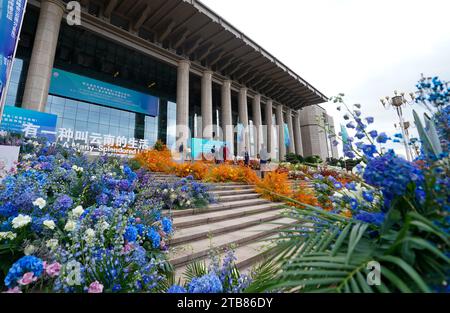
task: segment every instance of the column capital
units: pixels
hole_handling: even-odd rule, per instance
[[[49,3],[54,4],[60,8],[64,13],[66,9],[66,5],[60,0],[43,0],[42,2],[41,0],[41,5],[45,2]]]
[[[240,92],[245,92],[245,94],[248,90],[248,88],[244,86],[240,87]]]
[[[256,95],[255,93],[254,100],[258,99],[258,101],[261,101],[261,96],[258,92]]]
[[[211,70],[207,69],[203,71],[203,74],[206,75],[213,75],[214,72]]]
[[[222,82],[223,84],[224,85],[228,85],[226,86],[231,87],[232,81],[228,79],[227,79]]]
[[[186,59],[181,59],[178,61],[178,65],[181,66],[189,66],[191,65],[191,61],[190,61]]]

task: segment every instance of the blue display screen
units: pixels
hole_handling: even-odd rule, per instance
[[[24,109],[12,106],[5,106],[2,119],[0,126],[0,129],[10,132],[17,133],[22,133],[27,137],[45,137],[51,141],[55,140],[56,136],[57,115],[45,113],[42,112]]]
[[[107,106],[152,116],[158,116],[159,106],[159,98],[147,94],[97,80],[55,68],[52,72],[52,76],[49,93],[77,100],[84,101]]]

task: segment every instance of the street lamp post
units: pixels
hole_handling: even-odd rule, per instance
[[[407,133],[407,125],[408,122],[404,122],[402,111],[402,106],[407,104],[408,102],[403,92],[399,94],[397,91],[394,91],[394,97],[390,98],[388,95],[384,98],[380,99],[380,101],[387,110],[390,106],[394,107],[397,113],[399,120],[403,138],[407,160],[412,162],[412,155],[408,145],[409,140]],[[412,100],[414,100],[414,93],[408,93]]]

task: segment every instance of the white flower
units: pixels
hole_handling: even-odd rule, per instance
[[[85,236],[84,238],[85,240],[88,244],[92,243],[95,238],[95,232],[92,228],[88,228],[85,232]]]
[[[186,202],[187,203],[185,204],[189,206],[191,202],[189,201],[191,200],[187,200]]]
[[[27,255],[31,255],[36,251],[36,247],[32,245],[27,245],[24,250],[24,254]]]
[[[15,229],[20,228],[27,225],[31,222],[32,218],[29,216],[20,214],[12,220],[12,227]]]
[[[84,211],[83,207],[79,205],[80,206],[78,206],[72,210],[72,212],[74,215],[79,217],[80,216],[84,213]]]
[[[81,167],[76,166],[78,165],[73,165],[72,168],[74,171],[79,172],[83,172],[83,168]]]
[[[52,230],[56,227],[55,222],[52,220],[45,220],[44,222],[43,220],[43,225]]]
[[[46,200],[42,198],[37,198],[37,199],[33,201],[33,205],[36,206],[37,206],[41,209],[43,209],[46,205]]]
[[[64,228],[64,230],[68,231],[72,231],[75,230],[76,226],[76,222],[72,220],[69,220],[66,224]]]
[[[8,239],[10,240],[14,240],[12,239],[16,238],[17,234],[14,233],[10,231],[6,231],[8,232],[0,232],[0,240]]]
[[[49,239],[46,243],[46,247],[52,250],[56,248],[58,245],[58,240],[56,239]]]
[[[99,229],[102,232],[108,229],[109,229],[110,225],[110,224],[105,221],[104,221],[100,224]]]

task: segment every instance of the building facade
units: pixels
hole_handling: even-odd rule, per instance
[[[334,154],[328,147],[329,139],[319,134],[313,114],[327,114],[316,105],[328,101],[325,96],[278,60],[197,0],[138,0],[134,1],[106,0],[81,0],[81,25],[68,25],[66,0],[29,0],[6,100],[7,105],[56,114],[59,128],[145,140],[151,145],[159,138],[176,152],[181,144],[188,148],[194,139],[213,139],[227,144],[231,153],[238,155],[247,149],[253,158],[264,148],[275,159],[283,159],[286,153],[291,152],[307,156],[317,154],[323,157]]]

